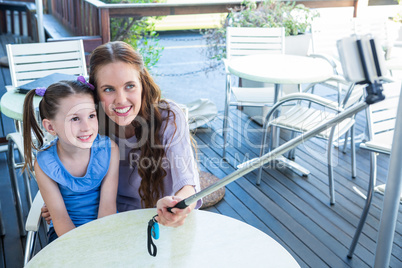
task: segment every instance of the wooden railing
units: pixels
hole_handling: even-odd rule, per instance
[[[241,4],[242,0],[223,0],[219,2],[201,1],[194,3],[164,3],[132,4],[128,3],[122,4],[106,4],[97,0],[51,0],[51,13],[76,35],[92,36],[96,35],[101,36],[103,43],[110,41],[110,19],[116,17],[133,17],[156,16],[181,15],[190,14],[223,13],[228,12],[228,8],[232,8]],[[300,0],[296,3],[301,3],[308,7],[314,8],[331,7],[357,7],[357,0]]]
[[[103,43],[110,41],[110,18],[156,16],[180,15],[191,14],[224,13],[228,12],[228,8],[232,8],[241,4],[242,0],[224,0],[212,2],[207,0],[199,0],[199,2],[187,3],[160,3],[138,4],[124,3],[126,4],[106,4],[98,0],[51,0],[45,1],[45,10],[55,18],[65,27],[76,36],[100,36]],[[37,40],[36,35],[36,22],[33,15],[35,8],[35,4],[19,1],[2,1],[0,4],[0,11],[1,31],[6,33],[7,29],[6,9],[12,12],[27,13],[28,21],[28,31],[33,40]],[[295,3],[300,3],[311,8],[336,7],[354,7],[356,13],[358,0],[299,0]],[[11,16],[11,28],[14,29],[14,16]],[[20,28],[23,23],[19,22]]]
[[[0,1],[0,17],[1,33],[8,33],[10,28],[10,33],[13,34],[23,35],[25,30],[27,35],[33,40],[35,39],[36,31],[36,26],[33,14],[36,12],[36,7],[34,3],[25,2],[17,1]],[[16,16],[18,23],[14,20]]]
[[[99,7],[105,5],[103,2],[99,1],[71,0],[52,0],[48,11],[66,27],[77,36],[96,36],[101,34],[101,28],[99,22],[99,17],[101,13]]]

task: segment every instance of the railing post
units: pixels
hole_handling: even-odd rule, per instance
[[[0,25],[1,23],[0,27],[1,33],[6,33],[7,31],[6,18],[7,14],[6,16],[6,11],[5,9],[3,10],[4,9],[0,10]]]
[[[106,43],[110,41],[110,24],[109,9],[107,8],[101,8],[99,12],[100,22],[101,27],[101,31],[102,43]]]
[[[37,17],[37,21],[38,35],[39,42],[45,42],[45,38],[43,22],[43,4],[42,0],[35,0]]]
[[[14,10],[10,10],[10,14],[11,28],[11,33],[14,34],[15,34],[15,17]]]

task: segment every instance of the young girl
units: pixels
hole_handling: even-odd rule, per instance
[[[118,180],[119,153],[117,145],[107,137],[98,135],[98,123],[94,100],[94,87],[82,77],[77,81],[61,81],[46,88],[38,88],[29,92],[25,98],[23,123],[24,149],[25,167],[32,169],[32,147],[38,151],[34,165],[34,169],[39,189],[50,213],[52,218],[48,235],[50,243],[59,236],[77,227],[95,219],[116,213],[116,199]],[[43,97],[39,105],[39,109],[43,127],[52,135],[57,137],[46,148],[42,149],[44,136],[36,120],[33,105],[33,99],[35,94]],[[32,132],[36,137],[38,145],[33,143]]]

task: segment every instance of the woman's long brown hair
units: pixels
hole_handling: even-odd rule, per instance
[[[161,91],[154,81],[152,77],[144,66],[142,57],[131,46],[124,42],[118,41],[107,43],[98,47],[92,52],[90,60],[90,73],[89,82],[97,87],[97,73],[99,69],[107,64],[115,62],[122,62],[130,64],[139,71],[142,86],[141,107],[136,119],[130,124],[134,126],[135,131],[135,135],[138,141],[145,141],[140,144],[140,157],[138,163],[143,163],[144,158],[152,165],[137,165],[139,174],[142,179],[139,190],[142,206],[146,208],[150,208],[156,205],[157,200],[161,198],[164,192],[164,187],[163,180],[167,173],[162,166],[162,160],[166,155],[160,135],[163,121],[172,118],[175,123],[175,114],[170,108],[168,103],[161,99]],[[115,127],[109,128],[109,124],[114,124],[106,115],[103,122],[101,122],[103,116],[99,114],[100,126],[100,130],[104,127],[106,132],[102,134],[110,135],[109,131],[115,131]],[[168,117],[162,118],[161,111],[168,110]],[[163,134],[169,122],[165,122],[165,127],[162,132]],[[96,100],[99,104],[99,98],[96,93]],[[101,110],[101,105],[98,105],[98,109]],[[141,136],[146,134],[146,138]]]

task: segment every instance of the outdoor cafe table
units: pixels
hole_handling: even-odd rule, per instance
[[[23,106],[26,94],[17,93],[16,91],[12,90],[11,90],[7,92],[1,97],[1,112],[8,117],[15,120],[17,122],[22,122],[23,118]],[[39,103],[42,98],[38,96],[34,96],[34,108],[38,107]]]
[[[275,84],[275,90],[274,103],[276,103],[280,94],[282,84],[309,84],[322,82],[327,80],[333,76],[333,68],[325,59],[304,56],[281,54],[256,54],[247,56],[237,57],[229,60],[228,65],[228,69],[230,73],[239,77],[250,80],[260,82]],[[289,160],[284,157],[279,157],[275,160],[280,161],[299,174],[307,176],[310,172],[294,162]]]
[[[156,213],[156,209],[140,209],[116,214],[96,220],[81,226],[63,235],[41,250],[38,254],[33,257],[26,267],[212,267],[299,267],[299,265],[287,250],[265,233],[249,225],[235,219],[215,213],[199,210],[194,210],[185,221],[184,225],[176,228],[160,226],[160,238],[154,241],[157,247],[157,257],[150,256],[147,249],[147,232],[148,222]]]
[[[255,81],[275,84],[278,88],[282,84],[298,84],[317,83],[322,82],[332,77],[333,73],[333,68],[325,59],[304,56],[281,54],[257,54],[255,55],[236,57],[230,60],[229,61],[228,70],[233,74],[239,77]]]

